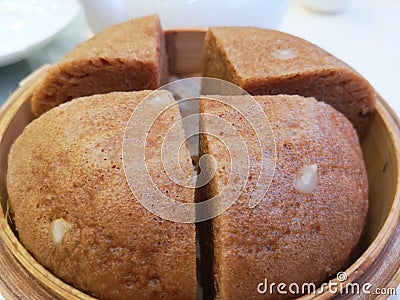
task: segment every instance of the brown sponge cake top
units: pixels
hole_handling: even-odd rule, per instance
[[[126,93],[119,92],[76,99],[51,110],[29,124],[13,145],[9,157],[7,184],[10,205],[21,242],[36,259],[58,277],[80,289],[102,299],[152,299],[157,298],[194,299],[196,294],[196,264],[195,229],[193,224],[180,224],[161,219],[146,210],[133,195],[127,184],[122,162],[122,140],[131,113],[150,91]],[[194,202],[194,190],[176,185],[162,170],[162,166],[154,158],[150,170],[160,190],[182,202]],[[154,125],[154,133],[148,139],[154,154],[160,146],[159,136],[169,128],[171,123],[180,119],[179,111],[176,107],[167,111]],[[182,167],[192,170],[188,148],[182,147]],[[175,101],[168,92],[160,92],[171,102]],[[183,130],[181,130],[178,140],[183,141]]]
[[[168,71],[164,35],[157,14],[146,17],[135,19],[109,27],[90,39],[77,46],[71,51],[46,74],[34,92],[32,99],[32,110],[37,116],[55,106],[75,98],[85,96],[116,91],[132,91],[150,89],[155,89],[167,81]]]
[[[100,57],[109,58],[128,58],[148,63],[152,62],[158,58],[158,51],[160,47],[159,41],[153,37],[159,34],[160,22],[158,16],[154,14],[146,17],[134,19],[107,28],[83,43],[77,46],[62,59],[62,62],[69,62],[81,59],[95,59]]]
[[[320,101],[328,103],[345,115],[352,123],[361,138],[365,135],[369,127],[370,119],[375,110],[375,91],[363,77],[346,64],[319,47],[303,39],[282,32],[254,27],[210,27],[206,35],[204,53],[203,75],[210,77],[215,77],[233,82],[253,95],[265,95],[286,94],[313,97]]]
[[[328,53],[324,50],[302,39],[282,32],[254,27],[211,27],[209,31],[217,40],[217,44],[223,48],[233,67],[237,74],[243,82],[253,79],[263,79],[266,75],[272,78],[276,77],[280,78],[284,75],[289,76],[300,71],[305,72],[310,72],[324,68],[343,68],[348,69],[347,65]]]
[[[345,117],[327,105],[310,98],[295,96],[281,95],[277,96],[259,96],[255,97],[269,118],[276,144],[276,167],[273,179],[267,194],[255,208],[249,208],[250,195],[257,182],[258,174],[254,165],[260,158],[251,154],[249,184],[245,187],[238,200],[226,211],[212,220],[212,233],[214,246],[214,274],[217,299],[262,299],[267,296],[257,293],[257,285],[266,279],[271,283],[313,283],[317,286],[340,271],[345,269],[351,261],[351,253],[355,248],[362,232],[368,208],[368,189],[366,172],[357,136],[352,126]],[[235,162],[236,157],[229,157],[228,153],[216,139],[208,135],[201,135],[200,142],[201,148],[214,157],[218,163],[216,174],[208,188],[208,197],[212,197],[220,193],[228,181],[231,160]],[[254,137],[254,133],[242,115],[225,105],[205,99],[200,100],[200,112],[221,116],[236,128],[245,139],[250,153],[257,153],[257,141]],[[296,186],[297,180],[302,173],[303,168],[307,167],[309,172],[314,165],[318,183],[310,192]],[[238,101],[227,96],[211,96],[211,98],[220,99],[229,104]],[[207,131],[207,122],[201,118],[202,129]]]

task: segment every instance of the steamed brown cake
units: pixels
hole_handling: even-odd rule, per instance
[[[61,279],[101,299],[196,299],[196,254],[194,225],[175,223],[161,219],[145,209],[132,194],[127,184],[122,163],[122,141],[125,128],[133,110],[149,91],[127,93],[119,92],[76,99],[51,110],[29,124],[13,145],[9,157],[7,184],[10,205],[20,240],[39,262]],[[149,169],[157,185],[164,193],[182,202],[194,202],[194,190],[176,185],[163,171],[159,156],[154,155],[150,163]],[[162,137],[171,124],[180,119],[179,109],[175,107],[164,113],[153,125],[154,134],[147,138],[152,155],[160,150]],[[181,147],[182,167],[189,172],[192,167],[187,147]],[[143,115],[142,120],[153,117]],[[178,140],[183,140],[183,130]],[[172,104],[174,98],[168,98]],[[137,174],[138,179],[143,174]]]
[[[10,204],[20,241],[37,260],[58,277],[79,289],[101,299],[196,299],[196,262],[195,225],[169,222],[151,213],[143,207],[129,189],[122,162],[122,140],[130,116],[141,100],[153,90],[168,80],[164,35],[157,15],[152,15],[110,27],[70,52],[46,74],[35,90],[31,103],[34,114],[40,117],[27,126],[10,150],[7,183]],[[368,82],[347,65],[313,44],[281,32],[251,27],[211,27],[206,36],[204,52],[204,75],[224,79],[234,83],[256,96],[256,100],[269,118],[276,143],[276,170],[268,193],[255,208],[248,208],[251,192],[257,183],[256,163],[261,160],[256,136],[243,117],[226,105],[201,98],[199,112],[218,115],[237,128],[247,142],[250,164],[248,182],[237,202],[225,212],[212,220],[196,224],[201,255],[197,272],[204,287],[205,299],[209,299],[212,285],[216,299],[245,299],[272,298],[278,295],[259,295],[256,287],[266,279],[271,283],[313,283],[317,286],[348,266],[357,247],[368,209],[368,190],[366,172],[356,132],[350,122],[330,105],[340,111],[351,121],[361,137],[366,133],[375,108],[375,94]],[[182,202],[195,202],[194,190],[179,185],[168,177],[161,159],[161,151],[167,131],[182,118],[176,106],[166,112],[154,123],[148,138],[145,162],[151,178],[164,195]],[[211,154],[219,163],[214,177],[208,185],[197,190],[197,201],[218,195],[228,181],[231,163],[238,161],[238,157],[229,158],[229,153],[222,143],[209,135],[200,134],[200,155]],[[193,174],[191,160],[181,127],[178,134],[168,141],[180,146],[179,161],[186,174]],[[231,104],[248,101],[248,97],[233,96],[212,96]],[[136,131],[153,115],[146,110],[134,121]],[[138,184],[147,184],[141,171],[131,174]],[[202,116],[200,123],[202,130],[208,132],[211,126]],[[321,102],[300,96],[264,96],[281,93],[314,97]],[[160,203],[157,197],[148,193],[148,202]],[[174,103],[168,92],[159,92]],[[202,172],[212,172],[209,164]],[[140,153],[129,153],[135,160]],[[223,134],[225,129],[211,128]],[[136,164],[129,170],[139,170]]]
[[[257,286],[267,278],[269,283],[298,283],[313,283],[317,286],[351,264],[351,253],[355,250],[365,223],[368,207],[368,189],[366,172],[356,132],[346,118],[328,105],[311,98],[296,96],[279,95],[275,96],[255,96],[257,101],[268,116],[276,143],[276,168],[270,188],[260,203],[254,208],[249,208],[248,203],[257,178],[254,162],[260,160],[254,154],[258,149],[257,140],[250,126],[240,114],[227,105],[219,102],[205,99],[200,99],[200,113],[221,116],[236,128],[246,140],[250,155],[250,172],[247,185],[238,200],[226,211],[212,220],[206,233],[202,233],[202,240],[209,239],[213,242],[201,250],[206,263],[212,263],[213,269],[204,286],[214,286],[216,299],[260,299],[277,297],[276,290],[274,295],[257,293]],[[213,136],[200,134],[200,155],[207,154],[212,155],[218,163],[215,175],[206,190],[208,199],[220,194],[228,181],[231,161],[236,162],[238,157],[229,157],[228,149]],[[226,96],[210,96],[232,105],[238,98]],[[201,116],[200,123],[201,131],[210,132],[209,123]],[[221,122],[221,129],[213,128],[214,132],[225,131]],[[295,297],[289,294],[284,297]]]
[[[203,62],[203,75],[223,79],[238,85],[253,95],[267,95],[282,94],[299,95],[307,97],[314,97],[318,100],[328,103],[341,112],[351,121],[360,136],[363,137],[368,129],[371,118],[375,110],[375,92],[368,82],[355,71],[347,65],[319,47],[300,38],[281,32],[253,27],[211,27],[206,34]]]
[[[46,74],[41,83],[36,89],[32,98],[32,109],[37,116],[53,107],[77,97],[116,91],[132,91],[157,88],[168,80],[167,62],[164,35],[157,15],[150,16],[132,20],[108,28],[87,41],[79,45],[69,53]]]

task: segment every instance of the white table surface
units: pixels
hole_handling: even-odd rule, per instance
[[[341,14],[333,15],[317,14],[303,7],[300,0],[292,0],[287,13],[281,25],[280,30],[302,37],[320,46],[347,63],[364,76],[391,106],[400,116],[400,96],[397,90],[400,85],[400,0],[353,0],[347,10]]]
[[[353,0],[350,6],[345,12],[335,15],[325,15],[315,13],[303,7],[300,0],[291,0],[286,14],[279,29],[286,32],[302,37],[322,47],[347,63],[364,76],[400,116],[400,97],[397,90],[400,85],[400,0]],[[91,36],[91,32],[82,13],[77,19],[57,36],[50,44],[27,59],[12,65],[0,68],[0,104],[2,104],[17,87],[20,80],[44,63],[53,62],[57,60],[76,45]],[[396,294],[400,296],[400,288]],[[400,299],[397,295],[394,299]]]

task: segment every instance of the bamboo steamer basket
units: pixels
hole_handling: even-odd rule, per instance
[[[370,283],[375,287],[396,287],[400,282],[400,120],[382,98],[377,96],[377,111],[368,134],[362,143],[362,148],[368,172],[370,209],[363,239],[364,253],[345,271],[348,276],[347,282]],[[9,149],[26,125],[34,119],[30,106],[30,97],[38,81],[48,70],[50,66],[45,66],[27,78],[9,99],[0,111],[0,194],[1,198],[0,221],[0,290],[6,299],[95,299],[60,280],[38,263],[21,244],[14,233],[8,212],[6,184],[7,160]],[[177,76],[189,76],[201,73],[201,59],[205,30],[185,29],[166,31],[166,39],[169,62],[170,74]],[[326,299],[338,297],[328,293],[320,295],[308,294],[301,299]],[[341,297],[359,299],[358,295],[341,295]],[[377,296],[383,299],[388,296]]]

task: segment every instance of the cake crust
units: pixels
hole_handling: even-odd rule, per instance
[[[375,110],[375,91],[363,77],[346,64],[319,47],[300,38],[281,32],[253,27],[211,27],[206,35],[203,59],[203,76],[214,77],[226,80],[238,85],[253,95],[274,95],[279,94],[300,95],[306,97],[313,97],[320,101],[326,102],[345,115],[352,123],[361,138],[365,135],[368,130],[371,118]]]
[[[214,285],[216,299],[257,299],[286,297],[286,299],[297,295],[279,295],[275,289],[275,294],[258,294],[257,285],[267,279],[269,283],[298,283],[313,283],[317,286],[346,268],[351,262],[351,254],[355,250],[365,223],[368,207],[368,189],[366,172],[357,136],[352,126],[345,117],[327,105],[314,99],[297,96],[277,95],[279,96],[255,96],[257,101],[268,116],[274,135],[276,146],[276,168],[272,182],[267,194],[254,209],[248,208],[251,192],[256,184],[257,172],[251,163],[248,183],[237,201],[226,211],[212,220],[212,229],[208,237],[212,238]],[[208,198],[220,194],[228,181],[231,160],[235,161],[218,140],[206,134],[200,135],[201,155],[206,153],[213,156],[218,163],[216,174],[207,187]],[[221,116],[236,128],[245,139],[250,153],[251,161],[259,161],[259,157],[253,155],[257,146],[251,129],[242,116],[225,105],[205,99],[200,99],[200,112]],[[311,193],[303,193],[296,189],[296,179],[303,167],[317,165],[318,184]],[[210,96],[228,103],[239,100],[224,96]],[[201,117],[201,130],[207,133],[208,123]]]
[[[9,201],[20,240],[29,252],[44,266],[61,279],[84,291],[101,299],[196,299],[196,253],[194,224],[180,224],[164,220],[146,210],[132,194],[125,177],[122,158],[122,142],[125,128],[133,110],[150,91],[128,93],[118,92],[76,99],[51,110],[29,124],[13,145],[9,157],[9,168],[7,178]],[[165,194],[181,202],[194,202],[194,190],[177,185],[163,172],[160,157],[155,155],[160,149],[162,134],[181,116],[176,106],[164,114],[153,126],[153,132],[148,139],[153,157],[149,165],[149,171],[160,190]],[[185,169],[192,170],[188,147],[181,147],[182,165]],[[178,140],[183,141],[183,129]],[[168,96],[171,103],[174,99]]]
[[[75,98],[79,97],[116,91],[133,91],[149,89],[155,89],[168,81],[168,70],[164,35],[157,14],[136,19],[109,27],[87,41],[79,45],[70,52],[48,72],[36,89],[32,98],[32,110],[36,116],[60,104]]]

